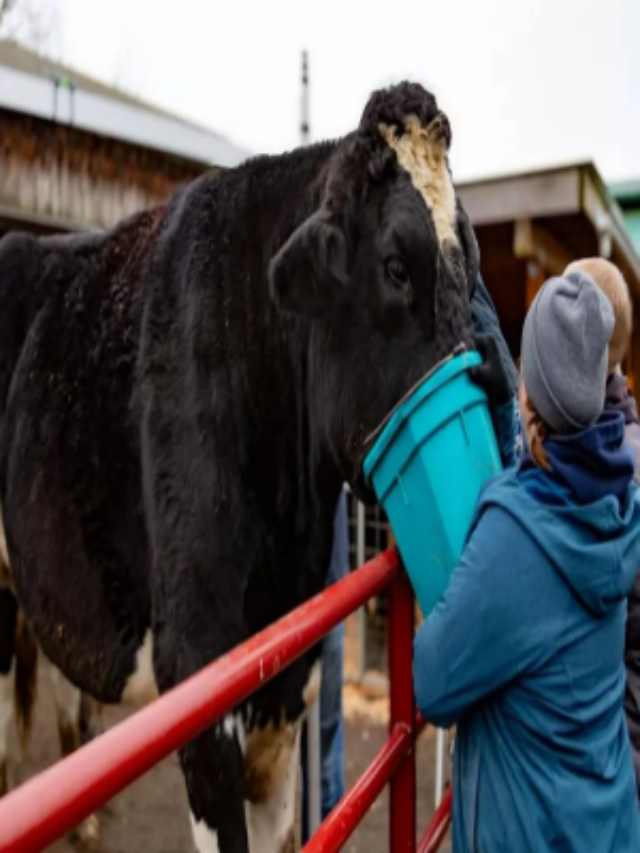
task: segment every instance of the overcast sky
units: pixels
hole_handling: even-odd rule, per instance
[[[640,0],[419,0],[323,0],[313,3],[303,0],[180,0],[171,4],[168,0],[59,0],[62,58],[97,76],[131,85],[137,94],[221,132],[253,151],[275,152],[296,146],[299,137],[300,55],[303,48],[310,50],[312,135],[314,139],[337,136],[355,128],[370,90],[409,77],[431,89],[451,118],[454,138],[452,161],[457,179],[552,165],[578,159],[593,159],[608,181],[640,177]]]

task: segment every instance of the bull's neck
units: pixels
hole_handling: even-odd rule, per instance
[[[259,357],[260,393],[247,403],[253,411],[247,412],[256,430],[249,440],[264,471],[260,499],[266,517],[276,521],[290,516],[301,536],[310,532],[301,528],[311,525],[321,528],[328,508],[333,512],[338,498],[342,477],[323,425],[313,364],[314,347],[317,333],[313,323],[281,314],[269,300],[266,270],[271,259],[292,234],[321,204],[330,163],[340,143],[328,142],[276,157],[260,158],[229,174],[230,188],[234,194],[234,201],[244,220],[239,230],[237,219],[229,238],[230,244],[240,237],[246,245],[248,232],[250,249],[243,256],[247,285],[253,292],[250,297],[245,288],[232,281],[234,292],[224,310],[236,299],[244,301],[241,307],[236,301],[235,334],[252,343],[252,358]],[[236,327],[239,318],[243,328]]]

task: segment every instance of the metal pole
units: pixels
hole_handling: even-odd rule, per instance
[[[343,798],[324,822],[320,830],[313,836],[305,847],[303,853],[331,853],[341,850],[363,819],[403,759],[413,747],[409,730],[400,724],[392,733],[371,764],[355,785]]]
[[[320,697],[309,708],[307,719],[307,799],[309,830],[310,837],[314,835],[322,823],[321,800],[321,746],[320,723]]]
[[[437,729],[436,753],[435,760],[435,808],[437,809],[441,803],[444,790],[444,767],[446,747],[446,732],[441,729]]]
[[[302,58],[302,81],[301,104],[301,124],[300,128],[301,134],[301,146],[309,145],[310,139],[309,93],[309,70],[308,55],[307,51],[303,51]]]
[[[405,572],[401,571],[389,588],[389,634],[390,726],[392,733],[399,726],[405,726],[414,741],[415,709],[412,669],[412,652],[414,629],[414,602],[412,588]],[[395,853],[415,853],[416,837],[416,793],[415,746],[399,766],[391,782],[389,802],[389,850]]]
[[[307,777],[306,791],[309,827],[309,832],[312,836],[319,827],[322,821],[321,792],[321,731],[320,696],[309,709],[306,725],[307,743]],[[301,146],[308,145],[310,140],[309,113],[309,90],[308,55],[305,50],[302,55],[301,127]]]
[[[364,675],[366,663],[366,615],[365,604],[358,612],[358,667],[357,678],[358,682],[362,682]],[[363,565],[365,561],[365,506],[359,501],[357,501],[357,565]]]

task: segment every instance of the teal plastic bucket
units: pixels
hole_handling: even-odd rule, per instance
[[[436,367],[395,409],[378,431],[373,446],[364,459],[364,474],[385,509],[402,557],[424,616],[431,611],[446,589],[450,576],[462,553],[482,485],[502,469],[486,395],[469,377],[469,369],[481,363],[478,352],[465,352],[454,355]]]

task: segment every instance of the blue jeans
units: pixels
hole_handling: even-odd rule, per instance
[[[323,821],[342,797],[345,785],[344,774],[344,723],[342,707],[344,625],[340,625],[326,637],[323,645],[322,662],[323,666],[320,699],[321,798],[321,817]],[[301,756],[302,772],[302,825],[303,845],[309,840],[307,785],[306,726],[302,738]]]
[[[325,637],[322,653],[322,677],[320,695],[321,804],[321,816],[324,820],[344,794],[344,724],[342,702],[344,644],[344,625],[341,624]],[[349,570],[348,525],[346,495],[342,493],[338,503],[334,527],[334,541],[332,559],[327,578],[327,586],[346,576]],[[301,752],[302,776],[302,839],[304,844],[309,840],[308,805],[306,793],[307,772],[306,749],[306,727],[303,731]]]

